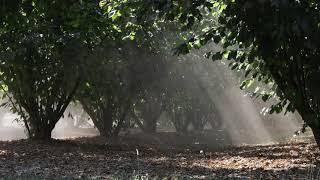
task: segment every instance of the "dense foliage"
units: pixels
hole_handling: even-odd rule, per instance
[[[188,56],[173,57],[171,49],[177,54],[187,54],[194,48],[198,49],[209,43],[215,44],[206,47],[208,51],[205,56],[214,60],[228,59],[232,70],[245,70],[241,74],[246,78],[241,85],[242,89],[247,88],[252,96],[261,96],[263,101],[276,99],[269,113],[298,110],[306,125],[311,127],[318,143],[320,144],[319,97],[319,88],[317,84],[319,77],[318,51],[319,27],[318,3],[311,1],[274,1],[268,0],[258,1],[246,0],[234,1],[230,0],[162,1],[91,1],[83,0],[79,1],[9,0],[1,0],[0,19],[0,74],[1,90],[8,101],[5,105],[20,115],[30,138],[39,139],[49,139],[56,124],[63,115],[71,101],[79,101],[103,136],[117,136],[121,130],[130,127],[140,127],[144,132],[156,133],[161,115],[166,115],[177,131],[185,134],[190,130],[202,131],[209,126],[215,129],[221,126],[221,116],[217,107],[217,100],[210,98],[210,91],[223,92],[223,88],[219,88],[220,78],[204,87],[197,75],[197,70],[193,69],[197,64],[186,59],[198,60],[202,50]],[[208,74],[202,77],[207,78]]]
[[[216,49],[206,55],[214,60],[225,59],[233,60],[232,69],[241,69],[245,70],[245,74],[248,78],[241,86],[242,89],[249,86],[256,80],[269,84],[271,88],[269,92],[256,90],[255,94],[261,94],[262,99],[266,101],[276,95],[279,99],[278,103],[273,105],[270,112],[281,112],[284,108],[287,111],[293,111],[297,110],[302,117],[305,123],[304,129],[308,124],[313,131],[316,140],[320,145],[319,120],[319,89],[317,83],[319,75],[318,52],[319,27],[318,25],[319,19],[318,2],[312,1],[273,1],[269,0],[259,1],[244,0],[238,1],[227,0],[223,1],[212,1],[200,0],[189,2],[176,1],[170,2],[165,6],[154,6],[165,12],[165,17],[172,20],[176,19],[190,27],[194,25],[202,24],[203,20],[208,18],[208,14],[212,17],[218,17],[218,25],[213,27],[209,24],[204,28],[202,33],[197,33],[177,49],[177,53],[188,53],[191,48],[198,48],[210,42],[218,43],[221,47],[220,51]]]
[[[55,1],[50,2],[38,1],[3,1],[1,20],[2,24],[0,31],[1,50],[1,76],[2,88],[10,100],[10,106],[22,117],[30,138],[43,139],[47,139],[51,137],[51,132],[57,122],[63,114],[69,103],[72,99],[80,83],[80,63],[84,58],[84,54],[80,54],[74,49],[82,49],[87,44],[82,42],[92,42],[91,37],[84,28],[87,21],[95,23],[90,16],[79,17],[75,15],[81,6],[89,12],[93,13],[95,10],[92,3],[86,3],[82,5],[78,3],[70,3],[63,1],[59,2]],[[91,15],[98,17],[97,12]]]
[[[118,38],[122,32],[120,26],[115,26],[114,21],[118,20],[116,14],[117,3],[113,1],[112,5],[106,6],[105,2],[93,1],[54,1],[32,0],[19,0],[15,1],[3,0],[1,4],[0,52],[2,89],[10,101],[7,105],[20,115],[28,132],[29,138],[42,139],[49,139],[51,136],[51,132],[73,98],[80,85],[84,82],[83,73],[85,62],[90,53],[102,42],[107,38],[112,39]],[[119,19],[119,24],[123,20]]]

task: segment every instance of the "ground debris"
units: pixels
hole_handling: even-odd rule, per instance
[[[89,139],[84,139],[78,140],[58,140],[50,143],[32,142],[25,140],[6,142],[0,142],[0,177],[5,179],[8,178],[24,178],[57,179],[66,178],[79,179],[83,178],[88,179],[129,179],[149,177],[154,178],[163,178],[167,177],[201,179],[298,179],[320,179],[320,167],[318,158],[320,153],[315,144],[309,143],[297,143],[255,146],[230,147],[222,149],[213,149],[201,147],[206,150],[193,149],[192,147],[166,148],[145,144],[129,145],[92,143],[88,145]]]

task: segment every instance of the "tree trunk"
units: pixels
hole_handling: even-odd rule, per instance
[[[316,141],[318,147],[320,148],[320,128],[318,127],[310,127],[313,133],[315,141]]]
[[[113,122],[114,122],[112,112],[108,112],[104,111],[103,114],[103,119],[99,120],[102,121],[104,132],[105,133],[103,133],[105,137],[108,137],[113,136],[113,129],[114,131]]]
[[[43,127],[42,125],[42,127],[35,129],[33,129],[33,134],[29,137],[33,140],[42,140],[46,141],[51,140],[51,134],[52,130],[51,130],[47,127]]]
[[[315,141],[316,142],[319,149],[320,149],[320,125],[316,114],[310,107],[306,107],[302,108],[302,106],[299,106],[297,109],[303,120],[311,129],[313,133]]]
[[[157,118],[152,118],[154,119],[148,119],[144,121],[145,125],[144,126],[144,131],[147,133],[151,133],[149,134],[156,133],[156,127],[157,123],[156,125]]]

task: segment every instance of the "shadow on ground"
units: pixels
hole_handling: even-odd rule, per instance
[[[314,144],[302,143],[284,144],[261,146],[230,147],[219,149],[210,149],[210,147],[199,149],[188,146],[176,148],[172,147],[162,148],[148,144],[110,144],[103,144],[103,139],[95,138],[80,138],[73,140],[55,140],[49,143],[35,142],[31,142],[27,140],[23,140],[8,142],[0,142],[0,178],[9,177],[14,179],[23,177],[56,179],[67,178],[103,179],[114,178],[126,179],[142,177],[156,177],[160,178],[171,177],[201,179],[246,179],[250,178],[257,179],[289,179],[298,178],[303,179],[320,178],[320,168],[318,158],[320,153]]]

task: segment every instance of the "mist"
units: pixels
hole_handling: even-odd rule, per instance
[[[285,141],[292,140],[296,131],[302,127],[302,120],[299,114],[293,113],[268,114],[268,108],[273,104],[269,102],[264,102],[259,98],[252,98],[244,91],[239,88],[240,86],[239,75],[233,71],[228,66],[229,62],[221,61],[213,62],[199,55],[186,58],[186,61],[191,61],[195,78],[202,90],[197,93],[201,94],[205,93],[216,106],[222,124],[220,132],[224,132],[229,139],[224,139],[224,143],[236,145],[243,144],[271,144]]]
[[[71,104],[63,116],[56,125],[52,133],[52,137],[56,139],[65,139],[81,137],[87,137],[96,136],[100,133],[95,129],[93,124],[89,117],[85,113],[84,117],[86,121],[81,124],[76,124],[79,123],[79,118],[83,113],[81,107],[72,105]],[[0,140],[6,141],[9,140],[13,140],[26,139],[27,137],[24,127],[21,121],[18,120],[19,116],[10,112],[9,109],[1,108],[0,121]],[[76,112],[71,112],[78,109],[78,114],[73,114]]]
[[[290,113],[286,114],[268,114],[266,110],[270,104],[261,102],[261,100],[252,98],[239,88],[239,75],[230,70],[226,62],[222,61],[212,62],[202,56],[202,52],[198,52],[186,56],[178,57],[170,55],[169,60],[165,60],[165,72],[154,72],[148,64],[141,66],[150,69],[145,69],[145,74],[141,77],[151,77],[157,81],[156,85],[161,88],[165,88],[173,92],[183,89],[188,96],[193,96],[199,98],[201,102],[209,102],[214,104],[214,111],[210,120],[219,124],[219,126],[210,128],[210,124],[206,124],[205,128],[215,133],[210,133],[209,142],[211,138],[212,143],[221,142],[234,145],[243,144],[267,144],[276,143],[280,141],[291,139],[296,131],[301,127],[301,119],[299,115]],[[86,114],[81,106],[73,103],[68,108],[64,115],[56,125],[52,133],[53,138],[61,139],[82,137],[85,136],[96,136],[100,134],[87,114]],[[0,134],[1,140],[6,140],[25,139],[26,137],[22,123],[15,119],[19,117],[6,109],[1,110]],[[171,124],[161,125],[161,122],[168,121],[169,116],[167,112],[162,112],[159,118],[157,128],[158,132],[174,132],[175,128]],[[145,55],[144,53],[143,58],[153,58],[154,55]],[[179,80],[171,81],[173,75]],[[148,63],[155,63],[151,61]]]

